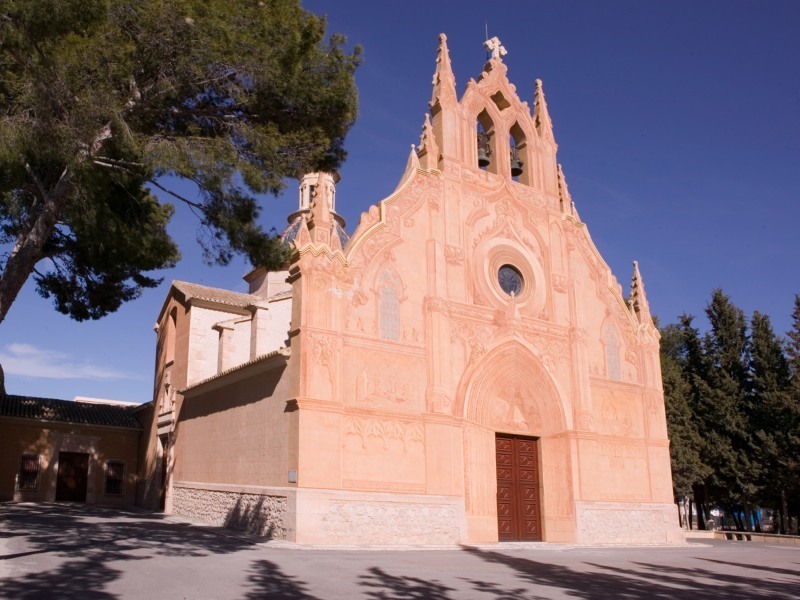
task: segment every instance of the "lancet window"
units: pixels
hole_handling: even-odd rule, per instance
[[[177,313],[177,307],[173,307],[168,316],[166,325],[167,327],[164,338],[164,359],[167,364],[174,362]]]
[[[380,320],[380,332],[382,338],[392,340],[400,340],[400,304],[398,294],[394,286],[390,284],[386,284],[383,288],[380,295],[380,310],[379,314]]]
[[[605,353],[606,367],[607,378],[614,380],[621,380],[620,359],[620,351],[618,338],[615,327],[611,323],[607,323],[604,327],[603,334],[603,341]]]

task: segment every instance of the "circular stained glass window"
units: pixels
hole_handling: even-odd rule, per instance
[[[498,282],[502,290],[509,295],[519,296],[522,290],[523,280],[521,273],[513,266],[507,264],[502,266],[501,266],[498,272]]]

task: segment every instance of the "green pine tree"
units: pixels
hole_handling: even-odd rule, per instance
[[[797,524],[800,518],[800,295],[796,295],[792,317],[792,327],[787,335],[786,354],[790,375],[790,385],[788,410],[790,417],[785,425],[788,460],[786,472],[787,487],[785,497],[782,497],[782,513],[789,522],[785,524],[788,533],[798,534]]]
[[[703,441],[699,428],[699,424],[691,406],[691,386],[685,375],[686,346],[684,333],[678,325],[671,324],[661,329],[661,361],[672,470],[674,495],[677,503],[681,506],[685,500],[692,499],[695,486],[700,485],[710,474],[711,470],[702,460]]]
[[[716,457],[715,472],[715,497],[734,514],[742,510],[747,514],[755,501],[759,490],[756,483],[761,474],[762,465],[758,461],[748,423],[746,393],[749,387],[749,344],[746,319],[742,310],[735,306],[727,295],[718,289],[713,292],[711,301],[706,311],[711,327],[705,339],[705,349],[711,368],[709,372],[710,401],[716,409],[716,421],[714,429],[722,450]],[[749,517],[740,526],[749,527]]]
[[[783,352],[782,344],[773,331],[769,317],[756,311],[752,317],[751,360],[750,366],[752,377],[749,398],[749,426],[753,439],[755,458],[763,467],[757,482],[762,503],[766,506],[781,508],[787,489],[792,487],[794,466],[797,460],[792,447],[792,430],[796,428],[796,416],[792,406],[789,365]]]
[[[0,322],[4,319],[23,284],[32,275],[40,294],[53,299],[57,309],[78,320],[100,318],[160,281],[147,273],[175,264],[180,253],[165,229],[174,211],[150,192],[157,187],[189,206],[198,215],[208,261],[226,264],[236,252],[247,256],[254,265],[277,266],[287,259],[280,243],[255,223],[260,211],[257,194],[279,192],[285,179],[311,170],[335,170],[346,157],[342,142],[357,113],[357,96],[353,78],[360,52],[345,53],[341,35],[325,40],[325,21],[303,10],[297,0],[0,0],[0,242],[7,250],[0,255]],[[199,191],[196,198],[169,187],[177,178],[193,183]]]

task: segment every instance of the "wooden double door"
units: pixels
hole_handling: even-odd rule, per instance
[[[89,454],[84,453],[67,452],[59,451],[56,493],[56,501],[86,502],[87,493]]]
[[[537,439],[514,435],[496,434],[497,498],[498,530],[500,541],[542,541],[541,514],[539,495],[539,467]]]

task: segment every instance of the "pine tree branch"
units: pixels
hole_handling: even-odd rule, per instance
[[[99,166],[120,170],[135,175],[141,175],[131,170],[131,167],[140,167],[145,166],[140,163],[134,163],[101,157],[97,157],[92,161]],[[150,178],[144,180],[176,199],[181,201],[194,210],[203,210],[202,204],[193,201],[177,193],[162,185],[155,180]]]
[[[122,167],[128,170],[135,168],[143,168],[145,167],[144,163],[140,163],[115,159],[103,156],[93,156],[93,162],[102,166],[107,166]]]
[[[160,184],[156,180],[150,179],[145,180],[171,196],[183,202],[193,209],[202,210],[203,208],[202,204],[192,201],[182,196]]]
[[[48,197],[48,193],[45,187],[29,163],[26,160],[23,164],[26,171],[34,183],[41,196],[42,202],[46,201]]]

